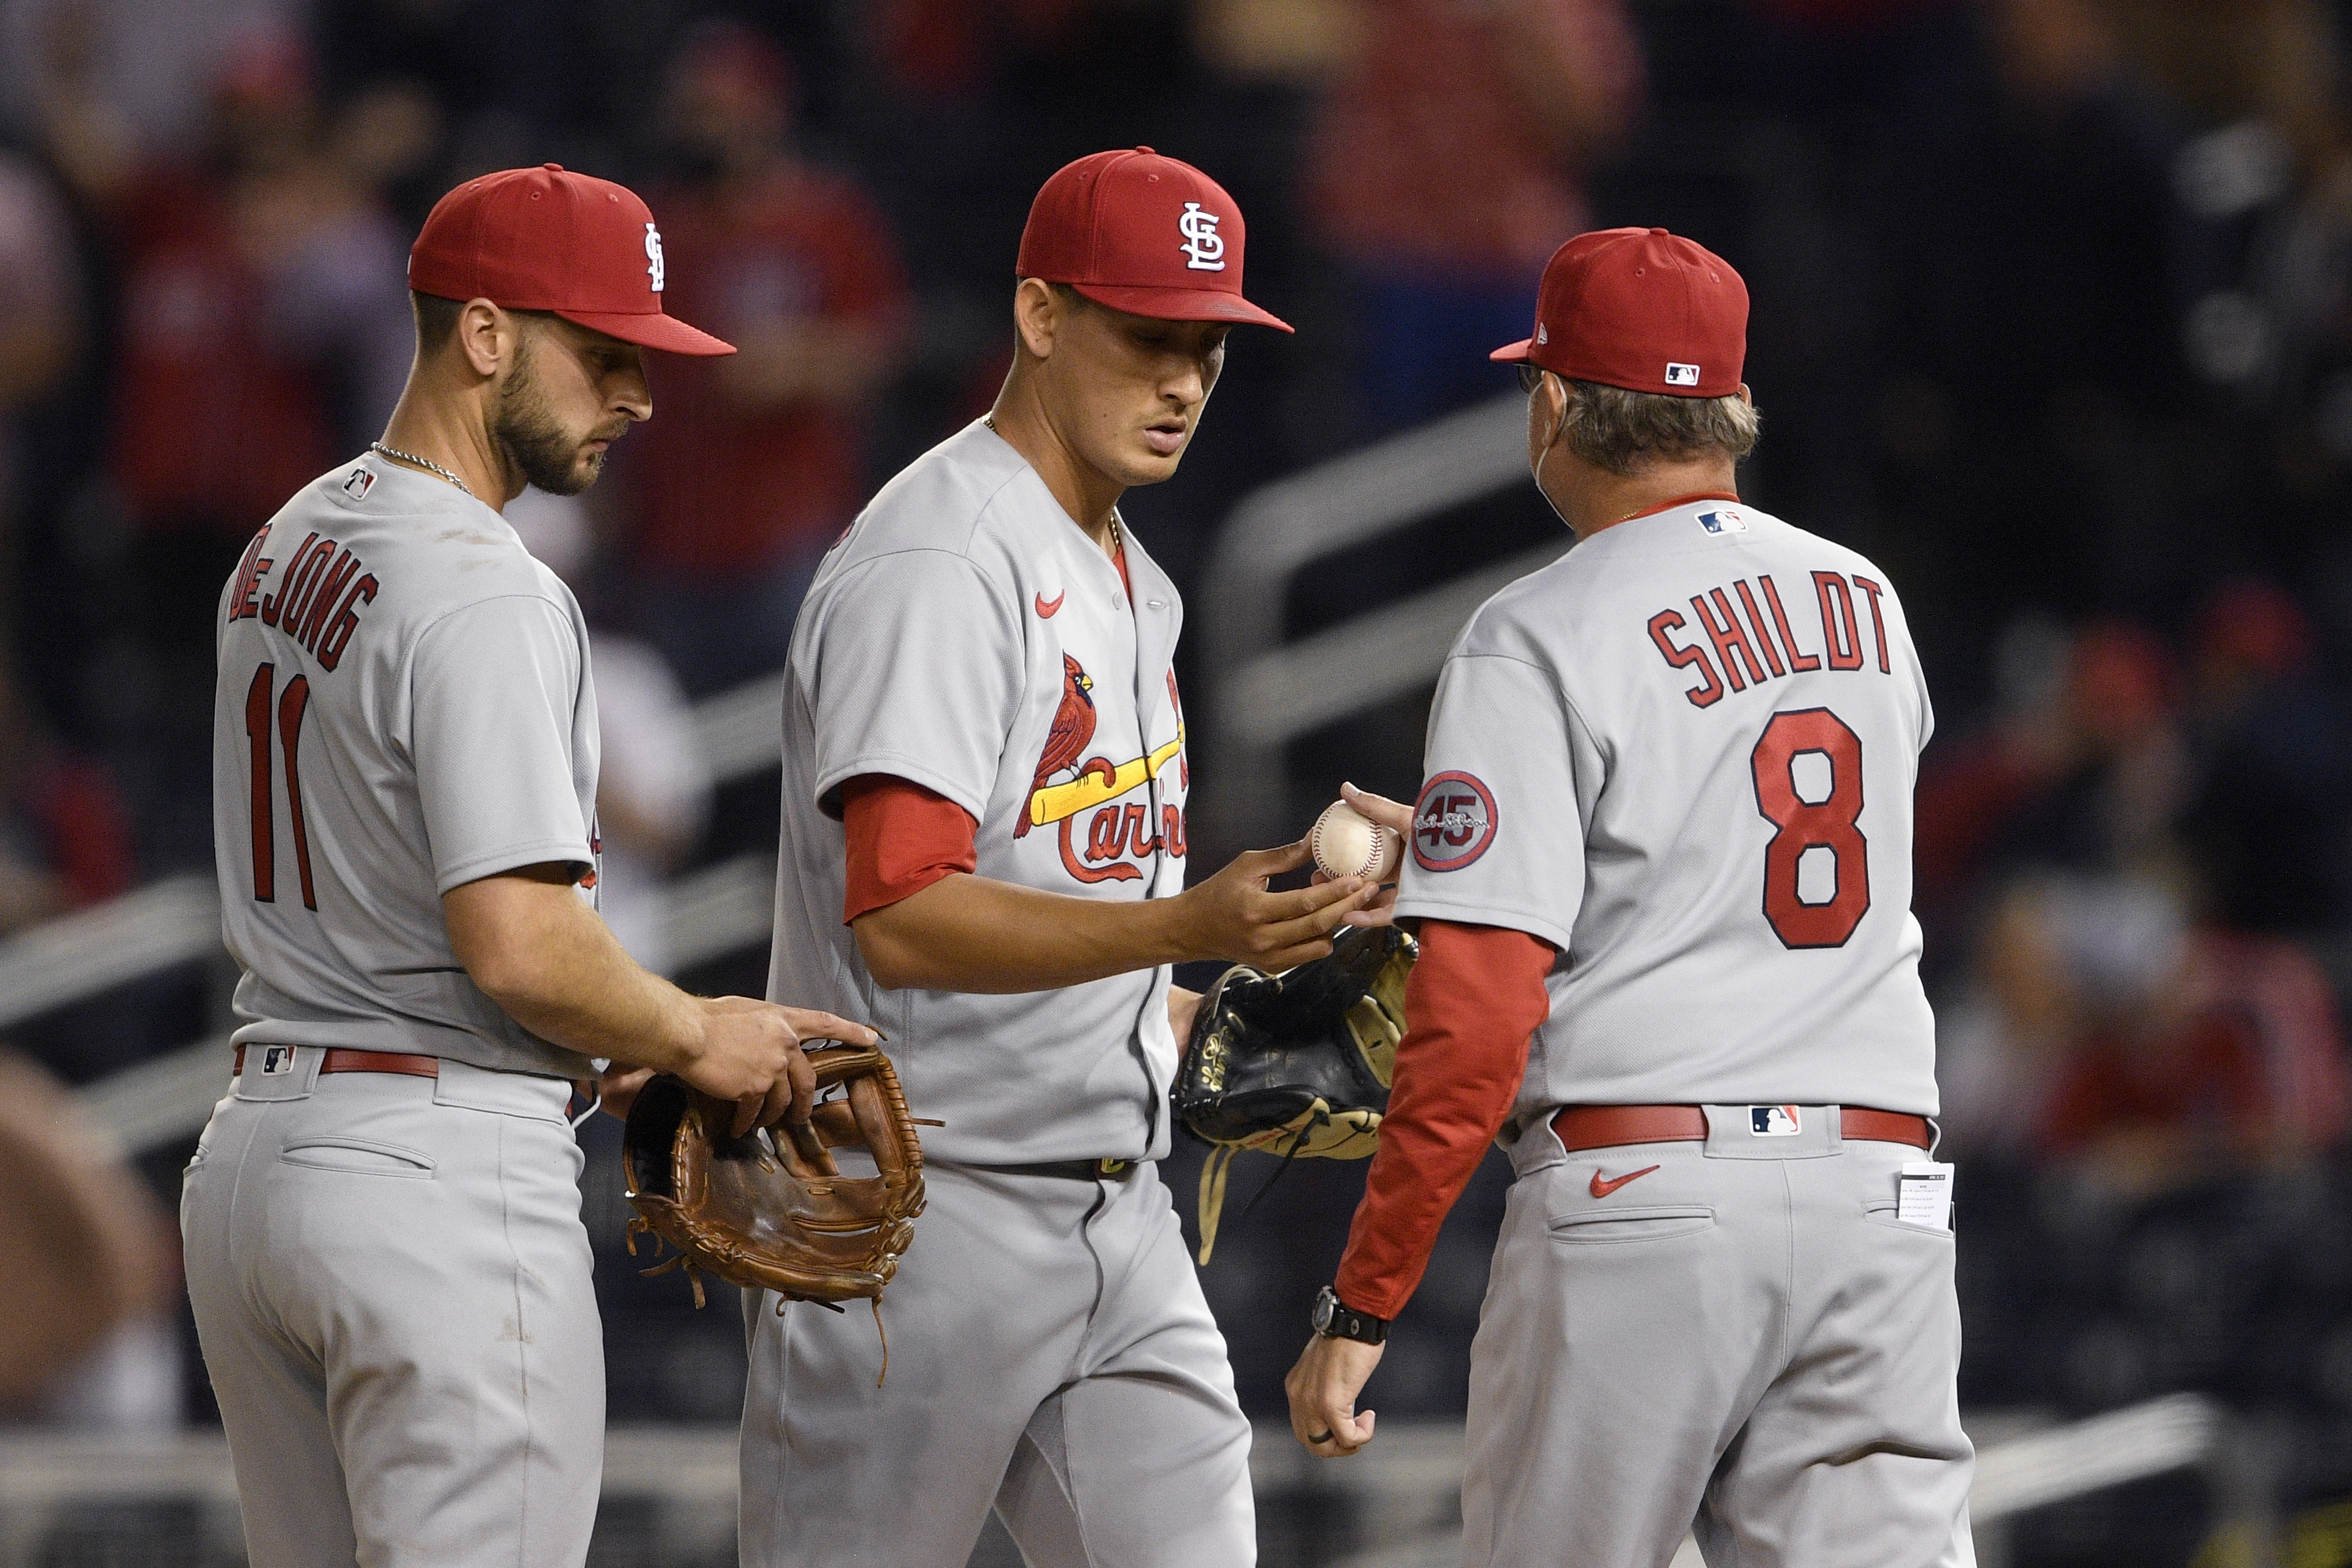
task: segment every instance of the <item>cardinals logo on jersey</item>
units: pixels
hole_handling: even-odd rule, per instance
[[[1108,785],[1117,772],[1108,761],[1097,756],[1079,767],[1079,760],[1093,739],[1097,721],[1091,678],[1075,658],[1064,653],[1064,692],[1035,771],[1029,807],[1024,810],[1014,826],[1014,837],[1024,837],[1031,826],[1048,819],[1038,816],[1036,805],[1049,784],[1062,773],[1077,767],[1080,773],[1097,773]]]
[[[1163,852],[1182,856],[1181,812],[1175,805],[1164,806],[1156,824],[1150,805],[1119,803],[1121,798],[1148,784],[1183,752],[1184,729],[1179,711],[1176,738],[1148,754],[1116,765],[1101,755],[1084,757],[1095,737],[1097,721],[1092,679],[1074,658],[1064,653],[1064,693],[1034,774],[1031,793],[1013,831],[1017,839],[1034,827],[1057,824],[1063,864],[1074,878],[1084,883],[1138,879],[1144,874],[1133,861]],[[1073,838],[1073,824],[1091,811],[1081,846]]]

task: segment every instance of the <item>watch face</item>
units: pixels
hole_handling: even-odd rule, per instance
[[[1328,1332],[1338,1305],[1335,1294],[1327,1288],[1316,1299],[1312,1312],[1311,1324],[1316,1332]]]

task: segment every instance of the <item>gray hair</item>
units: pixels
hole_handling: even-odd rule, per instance
[[[1561,377],[1569,397],[1561,438],[1577,458],[1613,474],[1633,475],[1652,458],[1685,459],[1719,449],[1736,460],[1747,457],[1759,438],[1760,416],[1753,406],[1736,394],[1709,399],[1642,392]]]

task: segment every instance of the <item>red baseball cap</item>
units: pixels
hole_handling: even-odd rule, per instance
[[[460,300],[484,297],[505,309],[546,311],[628,342],[692,356],[735,353],[735,347],[664,313],[662,300],[666,267],[658,231],[645,203],[625,186],[547,165],[492,173],[455,188],[436,204],[411,250],[407,282],[415,291]]]
[[[1033,204],[1016,259],[1016,276],[1070,285],[1087,298],[1111,308],[1156,319],[1255,323],[1289,332],[1295,329],[1242,297],[1245,229],[1237,205],[1221,185],[1190,164],[1140,148],[1096,153],[1067,164],[1047,180]]]
[[[1744,366],[1749,294],[1737,270],[1704,247],[1663,228],[1627,228],[1589,232],[1567,241],[1549,258],[1539,284],[1534,335],[1493,352],[1493,361],[1529,363],[1569,378],[1638,391],[1690,397],[1720,397],[1737,393]]]

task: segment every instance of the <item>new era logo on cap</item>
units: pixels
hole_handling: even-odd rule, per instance
[[[1682,386],[1695,386],[1698,384],[1701,375],[1701,367],[1696,364],[1670,363],[1665,367],[1664,381],[1668,385]]]

